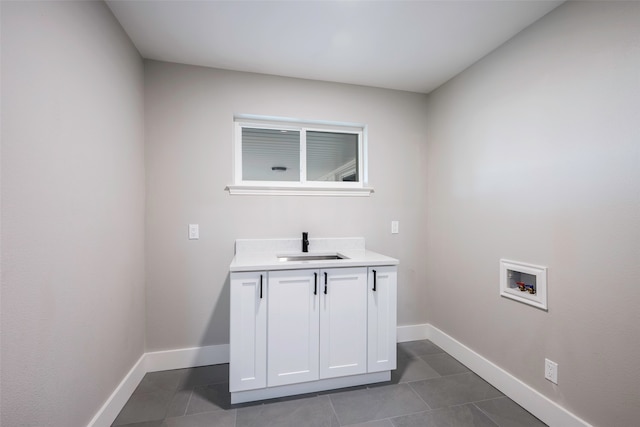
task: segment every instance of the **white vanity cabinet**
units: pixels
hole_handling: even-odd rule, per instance
[[[320,379],[339,377],[350,375],[363,374],[367,372],[367,267],[357,267],[355,268],[338,268],[322,270],[320,275],[322,290],[320,298]]]
[[[366,267],[315,270],[290,270],[270,272],[268,281],[269,295],[267,314],[268,331],[267,348],[267,386],[276,386],[356,374],[367,373],[367,328]]]
[[[257,389],[267,387],[267,288],[266,284],[267,272],[264,272],[240,272],[231,274],[230,284],[231,288],[230,297],[230,362],[230,392]]]
[[[268,328],[267,351],[268,368],[268,386],[278,386],[316,380],[319,378],[319,342],[318,338],[319,324],[319,317],[318,272],[310,270],[287,270],[269,272]]]
[[[386,371],[396,369],[396,328],[397,306],[397,266],[381,266],[368,268],[368,352],[368,372]]]
[[[286,266],[273,255],[251,252],[234,257],[230,275],[230,388],[232,404],[372,383],[390,381],[391,370],[396,369],[396,316],[397,260],[362,249],[348,254],[348,258],[327,262],[289,262]],[[261,250],[265,243],[256,240],[256,247]],[[241,241],[240,248],[247,244]]]

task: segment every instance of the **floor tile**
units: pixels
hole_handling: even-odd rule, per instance
[[[180,371],[185,371],[183,378],[179,385],[179,389],[186,389],[198,386],[219,383],[229,381],[229,364],[220,364],[218,365],[213,365],[187,369]]]
[[[122,426],[123,427],[165,427],[164,420],[154,420],[156,421],[152,421],[144,422],[127,424]]]
[[[220,411],[197,414],[174,418],[166,418],[164,427],[235,427],[236,419],[236,410],[230,410],[228,411]]]
[[[437,410],[413,414],[391,419],[394,427],[497,427],[492,421],[472,404],[466,404]]]
[[[192,414],[196,413],[230,409],[231,405],[229,387],[229,383],[220,383],[210,385],[194,387],[186,412],[186,414]]]
[[[341,425],[355,424],[374,420],[378,420],[430,409],[414,392],[407,384],[398,384],[340,393],[331,394],[330,397],[336,414]]]
[[[538,419],[507,397],[500,398],[474,403],[478,408],[486,414],[500,427],[543,427],[547,425]]]
[[[116,419],[113,424],[115,426],[149,421],[160,420],[164,418],[166,414],[168,406],[172,399],[173,393],[169,391],[157,391],[157,392],[133,394]]]
[[[435,370],[439,375],[443,376],[456,374],[466,372],[470,372],[468,368],[447,353],[440,353],[436,354],[424,355],[420,357],[423,360]]]
[[[186,414],[187,406],[191,397],[192,392],[191,388],[186,390],[177,390],[172,399],[168,407],[166,417],[173,417],[182,416]]]
[[[455,405],[494,398],[503,396],[500,392],[488,383],[472,372],[465,373],[409,383],[411,386],[429,406],[432,409],[441,408],[446,406]]]
[[[337,419],[332,409],[330,400],[328,396],[316,396],[316,397],[280,402],[275,402],[257,406],[242,408],[237,410],[236,427],[339,427]]]
[[[425,411],[397,417],[391,419],[392,425],[395,427],[437,427],[433,420],[431,414],[432,411]]]
[[[398,369],[392,372],[392,381],[300,396],[292,396],[231,406],[228,388],[229,364],[150,373],[145,376],[113,424],[118,427],[392,427],[427,427],[545,427],[543,423],[498,391],[430,341],[424,340],[398,344]]]
[[[415,341],[400,343],[397,345],[397,349],[398,357],[404,357],[415,358],[419,357],[423,355],[439,353],[445,352],[441,348],[437,346],[428,340],[421,340],[419,341]]]
[[[407,358],[403,357],[397,359],[397,369],[392,371],[391,376],[391,382],[396,384],[406,382],[422,380],[431,378],[440,377],[439,373],[423,360],[419,358]]]
[[[151,372],[146,374],[134,392],[135,393],[145,393],[161,391],[175,391],[183,378],[184,374],[183,370],[171,370],[167,371]]]
[[[390,419],[385,419],[383,420],[379,420],[362,423],[348,425],[348,427],[394,427]]]

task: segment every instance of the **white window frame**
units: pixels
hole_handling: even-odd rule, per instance
[[[314,121],[277,117],[246,115],[235,115],[234,120],[233,179],[234,183],[226,188],[232,195],[260,195],[264,194],[279,195],[324,195],[347,196],[369,196],[374,189],[367,186],[368,179],[367,156],[367,126],[363,124],[322,121]],[[270,129],[300,132],[300,181],[264,181],[242,180],[242,128],[249,128]],[[307,170],[306,135],[307,131],[358,134],[358,181],[354,182],[336,181],[310,181],[306,180]]]

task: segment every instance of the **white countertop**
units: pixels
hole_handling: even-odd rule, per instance
[[[367,266],[398,265],[399,260],[365,249],[363,238],[350,238],[348,239],[310,239],[309,252],[303,254],[299,247],[301,239],[266,239],[236,240],[236,254],[230,265],[230,272],[273,270],[314,269],[344,267]],[[337,254],[345,257],[345,259],[331,260],[299,261],[279,261],[278,256]]]

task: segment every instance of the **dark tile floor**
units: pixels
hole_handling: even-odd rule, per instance
[[[228,364],[150,373],[145,376],[112,426],[140,427],[344,427],[462,427],[466,426],[491,427],[546,426],[544,424],[428,340],[398,343],[398,369],[392,372],[391,382],[237,405],[231,405],[228,389]]]

